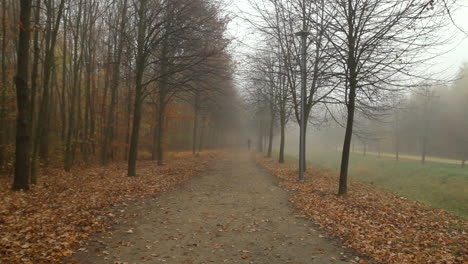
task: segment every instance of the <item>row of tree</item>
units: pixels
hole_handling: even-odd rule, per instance
[[[466,63],[460,70],[455,81],[450,85],[438,85],[430,86],[422,84],[400,100],[398,106],[389,113],[378,120],[361,120],[359,124],[360,136],[358,142],[364,152],[371,150],[378,153],[385,152],[395,154],[395,159],[399,160],[400,153],[420,155],[422,164],[426,163],[426,156],[434,156],[460,160],[462,169],[468,157],[468,67]]]
[[[248,19],[251,24],[261,32],[266,45],[262,45],[249,61],[251,72],[247,75],[251,82],[248,94],[257,114],[256,118],[259,124],[259,138],[265,135],[269,138],[268,155],[271,155],[271,146],[274,124],[278,121],[280,128],[279,162],[284,162],[284,147],[285,127],[290,117],[298,122],[303,118],[310,124],[318,126],[329,120],[335,121],[345,128],[340,174],[339,195],[345,195],[347,191],[347,176],[353,131],[356,115],[374,119],[395,108],[398,97],[423,80],[428,80],[429,76],[421,75],[421,64],[433,57],[429,51],[447,42],[442,31],[447,28],[446,19],[454,1],[401,0],[264,0],[251,2],[252,7],[257,11],[258,17]],[[300,112],[301,98],[301,71],[306,73],[306,93],[304,114]],[[300,58],[304,47],[306,51],[305,62]],[[306,35],[305,46],[298,36]]]
[[[65,170],[69,171],[77,161],[99,160],[104,167],[113,159],[122,158],[128,159],[128,176],[135,176],[139,145],[143,145],[162,166],[164,150],[170,148],[201,149],[203,144],[216,147],[235,123],[226,121],[236,103],[236,95],[231,81],[232,61],[226,50],[229,42],[224,36],[227,22],[219,4],[208,0],[107,0],[2,0],[0,25],[1,29],[0,134],[0,168],[7,168],[10,163],[15,165],[14,189],[29,189],[29,183],[37,183],[37,168],[61,160]],[[14,163],[9,159],[15,155]],[[12,80],[15,75],[15,86]]]

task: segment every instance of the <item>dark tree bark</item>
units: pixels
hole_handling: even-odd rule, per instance
[[[286,123],[285,118],[281,113],[280,122],[280,140],[279,157],[278,162],[280,163],[284,163],[284,157],[285,139],[285,129]]]
[[[1,71],[2,71],[1,75],[0,98],[0,167],[1,169],[6,159],[5,152],[5,146],[7,142],[6,136],[7,132],[6,111],[6,106],[7,78],[7,67],[6,63],[7,45],[7,37],[2,37],[2,46]],[[7,0],[2,0],[2,36],[7,36],[6,35],[7,25],[6,14],[8,6],[7,4]]]
[[[61,114],[61,138],[64,143],[66,136],[66,99],[67,77],[67,19],[68,18],[64,17],[63,34],[63,49],[62,70],[62,81],[61,100],[60,109],[61,111],[60,116]]]
[[[202,152],[203,144],[204,141],[203,141],[205,134],[204,136],[204,132],[206,124],[206,116],[203,116],[202,118],[202,122],[201,126],[199,139],[198,150],[199,153]]]
[[[37,184],[37,158],[35,154],[35,150],[36,124],[36,117],[35,113],[36,107],[37,85],[38,73],[39,59],[40,53],[39,36],[39,32],[41,4],[41,0],[37,0],[35,8],[35,21],[33,47],[34,45],[34,54],[32,66],[31,81],[31,128],[32,134],[31,136],[33,140],[32,145],[31,173],[31,184]]]
[[[128,176],[136,176],[136,163],[138,152],[138,145],[139,133],[141,118],[141,110],[143,98],[143,77],[145,69],[146,60],[145,56],[146,34],[146,13],[147,0],[141,0],[138,12],[137,54],[136,61],[136,73],[135,88],[134,111],[133,124],[131,137],[130,142],[130,146],[128,164]]]
[[[347,83],[347,115],[347,119],[344,142],[343,146],[341,163],[338,195],[342,196],[347,194],[347,185],[349,161],[351,144],[353,131],[355,108],[355,104],[357,84],[357,66],[355,49],[356,45],[354,22],[353,20],[355,12],[351,0],[348,0],[348,15],[347,19],[348,29],[347,35],[348,37],[347,41],[348,47],[347,56],[347,75],[349,79]]]
[[[14,190],[29,190],[30,160],[30,139],[31,135],[30,120],[31,114],[28,81],[29,72],[28,68],[29,60],[30,34],[31,0],[20,0],[20,15],[19,36],[17,58],[17,70],[16,81],[17,103],[18,111],[17,120],[15,166],[15,173],[13,185]]]
[[[341,163],[339,185],[339,190],[338,195],[343,196],[341,195],[346,195],[347,191],[347,183],[349,162],[351,142],[352,138],[353,130],[354,119],[355,105],[355,86],[350,85],[349,97],[349,101],[347,106],[348,112],[345,134],[344,142],[343,146]]]
[[[159,101],[158,122],[157,145],[157,164],[162,167],[163,163],[164,154],[163,151],[164,129],[165,107],[165,99],[163,99],[167,96],[165,95],[166,85],[162,84],[166,82],[164,77],[163,80],[160,86]]]

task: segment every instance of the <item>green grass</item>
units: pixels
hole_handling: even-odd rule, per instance
[[[364,155],[352,152],[350,160],[349,176],[356,178],[378,185],[409,198],[414,199],[434,207],[444,209],[456,215],[464,217],[468,217],[468,168],[462,169],[460,165],[434,162],[428,162],[422,165],[419,161],[411,160],[401,160],[397,162],[393,159],[388,157],[379,157],[371,155],[362,156]],[[308,163],[338,171],[340,165],[341,153],[329,150],[316,150],[307,152],[307,157]]]

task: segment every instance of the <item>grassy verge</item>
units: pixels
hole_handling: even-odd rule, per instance
[[[462,169],[459,165],[446,163],[432,162],[428,162],[422,165],[419,161],[408,159],[404,159],[397,162],[391,157],[368,155],[364,156],[362,154],[352,153],[351,156],[349,173],[352,178],[357,178],[372,184],[378,185],[395,192],[406,197],[417,200],[431,206],[446,210],[456,215],[464,217],[468,217],[468,196],[466,195],[468,184],[468,168]],[[307,156],[308,163],[339,172],[340,161],[341,157],[339,152],[331,150],[308,151]],[[294,159],[294,156],[290,155],[287,159]]]

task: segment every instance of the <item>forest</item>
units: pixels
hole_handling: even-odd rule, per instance
[[[229,40],[223,36],[228,18],[220,14],[217,4],[204,1],[143,1],[136,3],[132,1],[2,1],[2,72],[0,150],[0,168],[7,171],[16,166],[14,189],[28,189],[28,183],[36,184],[39,167],[62,163],[63,169],[69,172],[76,163],[97,160],[104,166],[113,160],[128,160],[128,176],[135,176],[138,153],[149,155],[160,164],[164,163],[164,151],[192,147],[194,152],[204,147],[222,144],[233,124],[223,121],[232,111],[236,93],[231,82],[232,60],[226,50]],[[20,14],[18,10],[30,12]]]
[[[467,221],[468,151],[468,56],[464,48],[468,40],[468,22],[462,14],[468,10],[466,0],[29,0],[0,0],[0,263],[107,263],[118,264],[141,263],[358,263],[362,264],[441,263],[464,263],[468,255]]]

